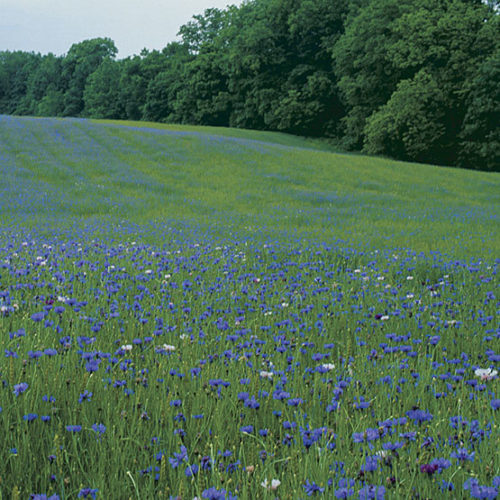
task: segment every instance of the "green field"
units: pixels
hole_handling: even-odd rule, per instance
[[[498,366],[499,322],[500,175],[338,153],[324,143],[281,134],[228,129],[118,122],[0,116],[0,499],[18,499],[266,499],[335,498],[384,499],[497,498],[500,485]]]
[[[5,172],[2,184],[2,216],[4,221],[16,221],[24,212],[27,224],[43,224],[46,220],[78,218],[107,217],[141,223],[172,220],[219,230],[226,236],[230,230],[242,234],[343,241],[348,246],[374,246],[378,248],[409,248],[416,251],[436,251],[461,256],[493,257],[499,246],[500,175],[401,162],[350,154],[336,154],[320,143],[283,134],[240,130],[121,122],[2,117],[0,124],[0,144]],[[45,198],[32,200],[25,207],[26,183],[47,194]]]

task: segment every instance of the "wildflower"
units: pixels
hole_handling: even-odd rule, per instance
[[[475,375],[482,380],[491,380],[497,376],[498,372],[497,370],[492,370],[491,368],[483,369],[479,368],[474,371]]]
[[[279,479],[272,479],[270,483],[269,483],[267,477],[261,484],[261,486],[268,490],[273,491],[274,491],[280,486],[281,482]]]
[[[303,486],[303,487],[307,495],[310,496],[318,492],[323,493],[325,489],[324,487],[320,487],[315,483],[314,482],[310,483],[308,479]]]
[[[456,452],[452,452],[451,455],[452,458],[456,458],[459,462],[470,461],[474,461],[475,452],[471,452],[470,454],[466,448],[458,448]]]
[[[413,420],[414,424],[421,424],[422,422],[429,421],[433,419],[433,415],[430,413],[423,410],[418,409],[414,409],[407,412],[406,413],[407,416],[412,420]]]
[[[186,477],[191,477],[197,474],[199,470],[199,466],[196,464],[191,464],[193,465],[188,465],[185,470],[185,473]]]
[[[69,425],[65,427],[68,432],[76,433],[81,431],[82,430],[82,426],[80,425]]]
[[[180,465],[183,461],[187,460],[188,456],[187,453],[187,449],[185,446],[181,445],[180,449],[180,453],[174,453],[174,457],[173,458],[169,458],[169,461],[171,465],[174,469]]]
[[[224,489],[218,490],[214,487],[210,487],[212,488],[207,489],[202,492],[202,498],[209,500],[236,500],[238,496],[232,494]]]
[[[86,498],[90,497],[95,500],[98,489],[84,488],[82,488],[79,492],[77,496],[79,498]]]
[[[88,391],[89,390],[84,390],[84,392],[80,394],[78,402],[81,403],[86,400],[87,401],[91,401],[91,400],[93,393]]]
[[[432,464],[428,463],[420,466],[420,470],[422,473],[426,473],[430,476],[432,476],[439,468],[440,467],[436,464]]]
[[[384,500],[386,490],[384,486],[366,485],[358,491],[359,497],[357,497],[361,500]]]
[[[21,382],[23,383],[21,383],[14,385],[14,389],[13,393],[17,396],[18,396],[27,390],[28,386],[29,387],[27,383]]]
[[[98,434],[103,434],[106,430],[106,426],[102,424],[93,424],[91,427],[92,430]]]

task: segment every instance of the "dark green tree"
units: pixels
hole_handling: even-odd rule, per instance
[[[90,117],[101,118],[115,119],[123,117],[124,112],[121,107],[120,94],[120,79],[121,75],[119,63],[107,57],[101,63],[97,69],[87,78],[83,96],[85,106],[83,114]]]
[[[78,43],[72,45],[63,62],[62,73],[62,78],[65,90],[64,99],[64,116],[80,116],[84,108],[84,98],[83,96],[87,78],[97,69],[104,59],[109,58],[114,58],[117,53],[117,49],[113,41],[108,38],[96,38]]]

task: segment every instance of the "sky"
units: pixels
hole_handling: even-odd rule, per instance
[[[44,54],[51,52],[57,56],[67,53],[72,44],[91,38],[106,37],[113,39],[118,49],[118,59],[140,53],[143,48],[151,49],[162,49],[170,42],[176,40],[179,27],[189,21],[193,15],[203,13],[205,9],[213,7],[224,9],[229,4],[240,5],[242,0],[0,0],[0,50],[19,50]]]

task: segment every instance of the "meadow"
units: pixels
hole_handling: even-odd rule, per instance
[[[498,267],[500,196],[500,175],[338,153],[324,143],[281,134],[228,129],[72,119],[0,117],[0,449],[0,498],[202,499],[333,498],[387,499],[497,498],[500,485]]]

